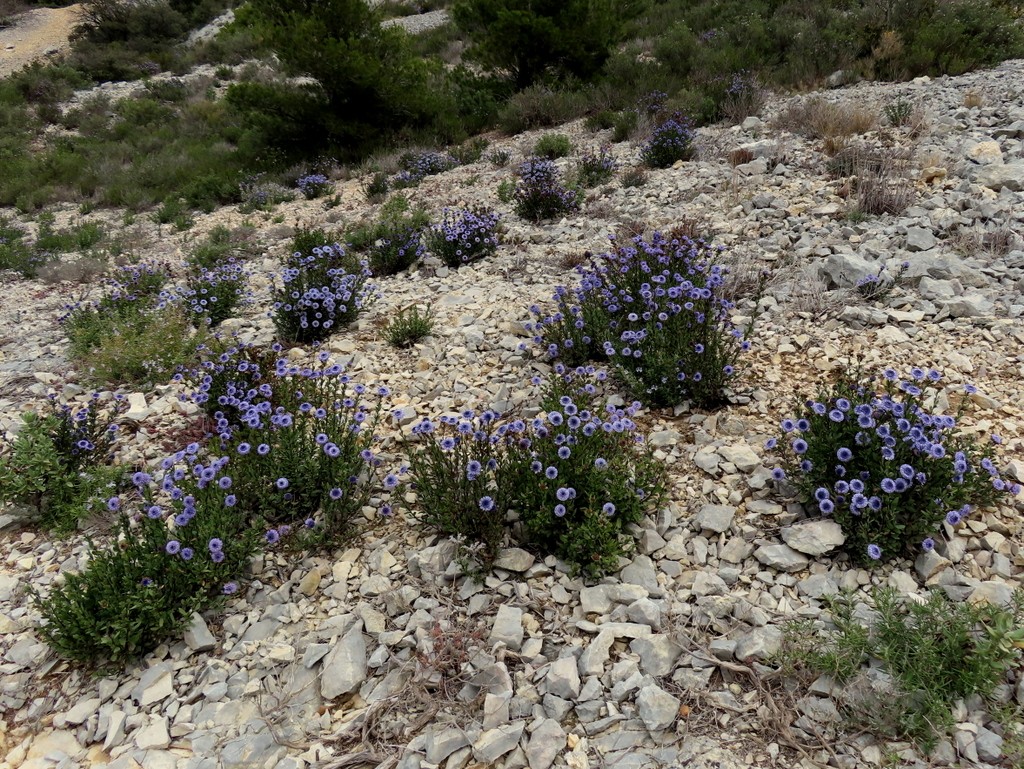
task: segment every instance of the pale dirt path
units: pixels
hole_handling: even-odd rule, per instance
[[[0,78],[8,76],[32,61],[47,57],[49,52],[62,52],[68,49],[70,32],[78,22],[81,5],[77,4],[61,8],[42,8],[31,10],[20,16],[16,25],[0,31]]]

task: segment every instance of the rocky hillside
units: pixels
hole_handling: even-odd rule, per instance
[[[382,297],[354,327],[334,333],[325,347],[357,380],[388,385],[404,415],[390,423],[383,452],[397,461],[400,438],[417,418],[472,407],[516,408],[538,395],[530,377],[548,370],[524,327],[530,303],[549,303],[555,287],[573,280],[569,264],[584,251],[602,252],[612,232],[666,230],[686,223],[725,247],[740,318],[757,313],[753,347],[729,405],[711,414],[684,408],[645,411],[640,420],[670,472],[670,502],[637,533],[635,557],[595,584],[571,576],[563,563],[509,547],[482,582],[463,577],[451,541],[427,536],[402,513],[369,522],[361,539],[342,552],[304,557],[270,551],[253,566],[254,579],[215,616],[195,617],[189,632],[123,671],[97,678],[60,662],[36,634],[38,615],[25,588],[42,591],[85,564],[85,535],[55,541],[0,511],[0,767],[7,769],[102,766],[118,769],[288,769],[366,766],[529,769],[607,767],[881,766],[1005,765],[1002,728],[980,699],[958,704],[956,730],[930,751],[839,728],[839,713],[851,692],[825,678],[796,693],[778,685],[770,664],[788,620],[824,620],[828,595],[886,584],[909,596],[936,586],[957,600],[1007,601],[1024,573],[1019,496],[947,531],[934,552],[869,571],[828,554],[838,543],[835,529],[778,494],[763,445],[794,406],[840,370],[920,365],[944,372],[939,406],[957,407],[965,382],[976,386],[961,423],[974,435],[999,434],[1000,467],[1024,482],[1024,61],[1010,61],[988,72],[901,84],[866,83],[822,93],[823,99],[880,117],[838,146],[794,121],[791,97],[772,97],[761,118],[700,131],[698,158],[648,175],[643,186],[623,187],[618,179],[589,193],[582,213],[538,226],[522,222],[495,193],[541,133],[493,139],[513,160],[506,169],[483,160],[428,178],[407,193],[438,219],[444,205],[481,203],[503,213],[504,243],[493,258],[453,271],[428,256],[408,273],[379,280]],[[252,303],[225,326],[245,341],[268,345],[275,337],[267,297],[294,226],[354,221],[375,213],[355,179],[335,182],[339,204],[325,211],[320,201],[285,202],[270,214],[217,210],[183,234],[140,217],[127,226],[120,211],[91,213],[129,238],[137,255],[180,263],[191,242],[217,225],[256,226]],[[0,429],[13,437],[24,411],[37,408],[50,391],[85,400],[89,392],[71,366],[57,317],[90,287],[9,278],[0,305]],[[134,465],[160,460],[197,409],[168,384],[129,395],[133,430],[119,460]],[[898,214],[851,216],[857,192],[837,166],[852,154],[886,164],[885,191],[910,197]],[[379,327],[403,307],[430,303],[438,320],[435,333],[407,352],[385,343]],[[578,150],[609,143],[609,134],[571,124],[562,128]],[[879,273],[900,278],[888,296],[873,299],[857,282]],[[915,116],[907,125],[886,126],[883,109],[899,100],[913,104]],[[610,149],[623,170],[639,165],[638,147],[619,142]],[[760,272],[769,272],[768,289],[756,309],[746,297]],[[1024,674],[997,696],[1024,706]],[[80,217],[70,208],[57,213],[58,226]]]

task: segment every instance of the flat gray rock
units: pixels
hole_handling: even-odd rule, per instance
[[[357,621],[335,644],[324,660],[321,675],[321,695],[328,700],[354,691],[367,679],[367,649],[362,630],[362,621]]]

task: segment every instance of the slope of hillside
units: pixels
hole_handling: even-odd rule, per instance
[[[989,71],[902,84],[866,83],[818,94],[828,101],[878,114],[900,98],[920,110],[915,125],[889,126],[882,120],[844,142],[893,161],[885,182],[912,197],[905,211],[854,217],[850,178],[831,172],[823,144],[783,118],[797,99],[772,97],[762,118],[700,130],[697,159],[648,173],[643,186],[622,186],[622,173],[640,164],[638,145],[610,145],[621,172],[612,182],[588,192],[582,213],[537,225],[519,220],[496,191],[544,132],[495,139],[490,148],[511,154],[508,168],[482,160],[430,177],[405,193],[438,220],[445,205],[485,204],[503,214],[504,243],[492,258],[453,271],[429,255],[407,273],[378,280],[382,297],[355,325],[333,334],[323,347],[356,380],[390,387],[389,408],[402,410],[382,426],[381,452],[388,466],[401,464],[402,442],[417,419],[471,408],[528,409],[539,396],[531,377],[549,371],[524,326],[531,303],[550,308],[555,287],[574,281],[568,265],[583,252],[603,252],[610,232],[667,230],[684,224],[727,248],[740,321],[755,312],[748,289],[760,271],[769,276],[744,370],[726,406],[711,413],[688,407],[645,411],[638,418],[670,475],[669,502],[636,532],[636,551],[620,570],[592,584],[570,574],[564,563],[509,546],[481,583],[464,576],[451,541],[423,533],[401,498],[388,518],[369,508],[364,533],[344,551],[314,555],[269,550],[254,563],[252,580],[223,607],[127,669],[97,679],[60,661],[37,636],[38,613],[24,587],[45,592],[88,560],[84,535],[56,541],[0,511],[0,744],[8,748],[0,769],[94,766],[192,769],[394,767],[568,768],[873,766],[895,754],[901,766],[1006,766],[1000,726],[978,700],[958,706],[955,730],[928,755],[905,742],[843,731],[838,714],[857,693],[824,679],[794,694],[780,686],[770,664],[790,619],[827,623],[827,596],[849,590],[861,606],[874,585],[917,597],[936,587],[958,601],[1006,601],[1024,574],[1020,494],[943,531],[934,552],[867,571],[831,554],[836,532],[780,493],[770,474],[776,462],[764,446],[793,407],[841,371],[917,365],[943,372],[937,405],[955,411],[968,383],[979,389],[964,402],[963,426],[984,440],[998,433],[999,467],[1024,482],[1024,61],[1009,61]],[[355,179],[334,181],[335,206],[302,200],[246,215],[233,206],[200,216],[189,233],[108,211],[88,215],[131,238],[140,257],[166,260],[178,269],[194,239],[218,225],[256,227],[251,303],[224,327],[246,342],[268,346],[274,339],[269,294],[295,226],[330,226],[379,213]],[[11,279],[0,304],[0,429],[13,436],[23,412],[38,408],[50,390],[83,403],[90,393],[72,367],[57,317],[84,291],[76,284]],[[150,467],[173,449],[162,438],[185,430],[199,409],[179,399],[179,384],[133,393],[122,463]],[[435,333],[405,352],[388,346],[379,329],[398,309],[430,303],[438,319]],[[562,127],[576,148],[558,167],[569,169],[582,149],[608,144],[610,131],[590,132],[579,122]],[[889,297],[866,299],[856,283],[881,271],[902,276]],[[1018,669],[1001,694],[1024,707],[1024,678]],[[297,347],[282,352],[291,361],[310,361],[312,350]],[[68,206],[57,213],[58,226],[82,217]]]

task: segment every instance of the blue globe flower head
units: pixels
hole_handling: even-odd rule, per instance
[[[867,547],[867,553],[869,557],[873,560],[879,560],[882,555],[882,549],[876,544],[869,544]]]
[[[488,496],[483,496],[479,501],[479,506],[482,511],[488,512],[494,509],[495,503],[492,497]]]

